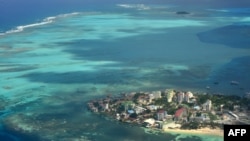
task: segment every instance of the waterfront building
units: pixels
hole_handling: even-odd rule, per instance
[[[144,123],[146,126],[146,127],[150,127],[154,125],[155,123],[155,119],[151,118],[147,119],[146,120],[145,118]]]

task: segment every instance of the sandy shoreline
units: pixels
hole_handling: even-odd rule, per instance
[[[195,130],[195,129],[188,130],[187,128],[187,130],[181,129],[168,129],[166,128],[162,131],[169,133],[177,134],[180,133],[188,134],[193,135],[199,134],[208,135],[220,136],[223,137],[224,135],[224,131],[222,129],[218,129],[217,127],[217,129],[203,128]]]

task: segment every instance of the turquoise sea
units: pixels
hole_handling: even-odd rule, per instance
[[[36,141],[40,140],[45,141],[49,140],[60,141],[223,141],[222,137],[203,135],[189,135],[161,133],[147,133],[143,128],[121,124],[91,113],[86,109],[86,101],[93,99],[103,97],[109,94],[118,95],[125,92],[162,90],[170,88],[186,91],[205,93],[219,93],[227,95],[236,95],[243,96],[250,91],[250,50],[250,16],[250,8],[234,7],[228,7],[224,8],[191,6],[187,8],[180,4],[124,3],[120,1],[102,7],[99,5],[82,11],[79,6],[74,10],[59,10],[50,15],[45,13],[40,20],[27,19],[28,23],[10,27],[1,28],[0,43],[0,140],[13,141]],[[176,11],[188,11],[190,14],[177,14]],[[238,81],[239,85],[231,85],[230,81]]]

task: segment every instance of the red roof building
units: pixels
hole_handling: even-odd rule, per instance
[[[179,120],[184,119],[182,118],[187,116],[187,109],[185,108],[182,108],[178,109],[175,113],[174,118],[175,120]]]

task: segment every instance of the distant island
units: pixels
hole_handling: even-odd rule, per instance
[[[191,14],[189,12],[185,11],[177,11],[176,14],[181,15]]]
[[[145,127],[147,128],[165,131],[172,131],[183,132],[183,131],[192,132],[191,131],[204,133],[217,134],[223,136],[223,124],[250,124],[249,114],[250,116],[250,99],[246,97],[241,97],[233,95],[209,94],[200,94],[198,93],[194,94],[189,91],[185,92],[171,89],[167,89],[163,91],[141,92],[124,93],[119,96],[108,95],[104,98],[92,100],[87,103],[88,107],[92,112],[105,115],[118,121],[136,125]],[[214,132],[211,130],[217,130]]]

